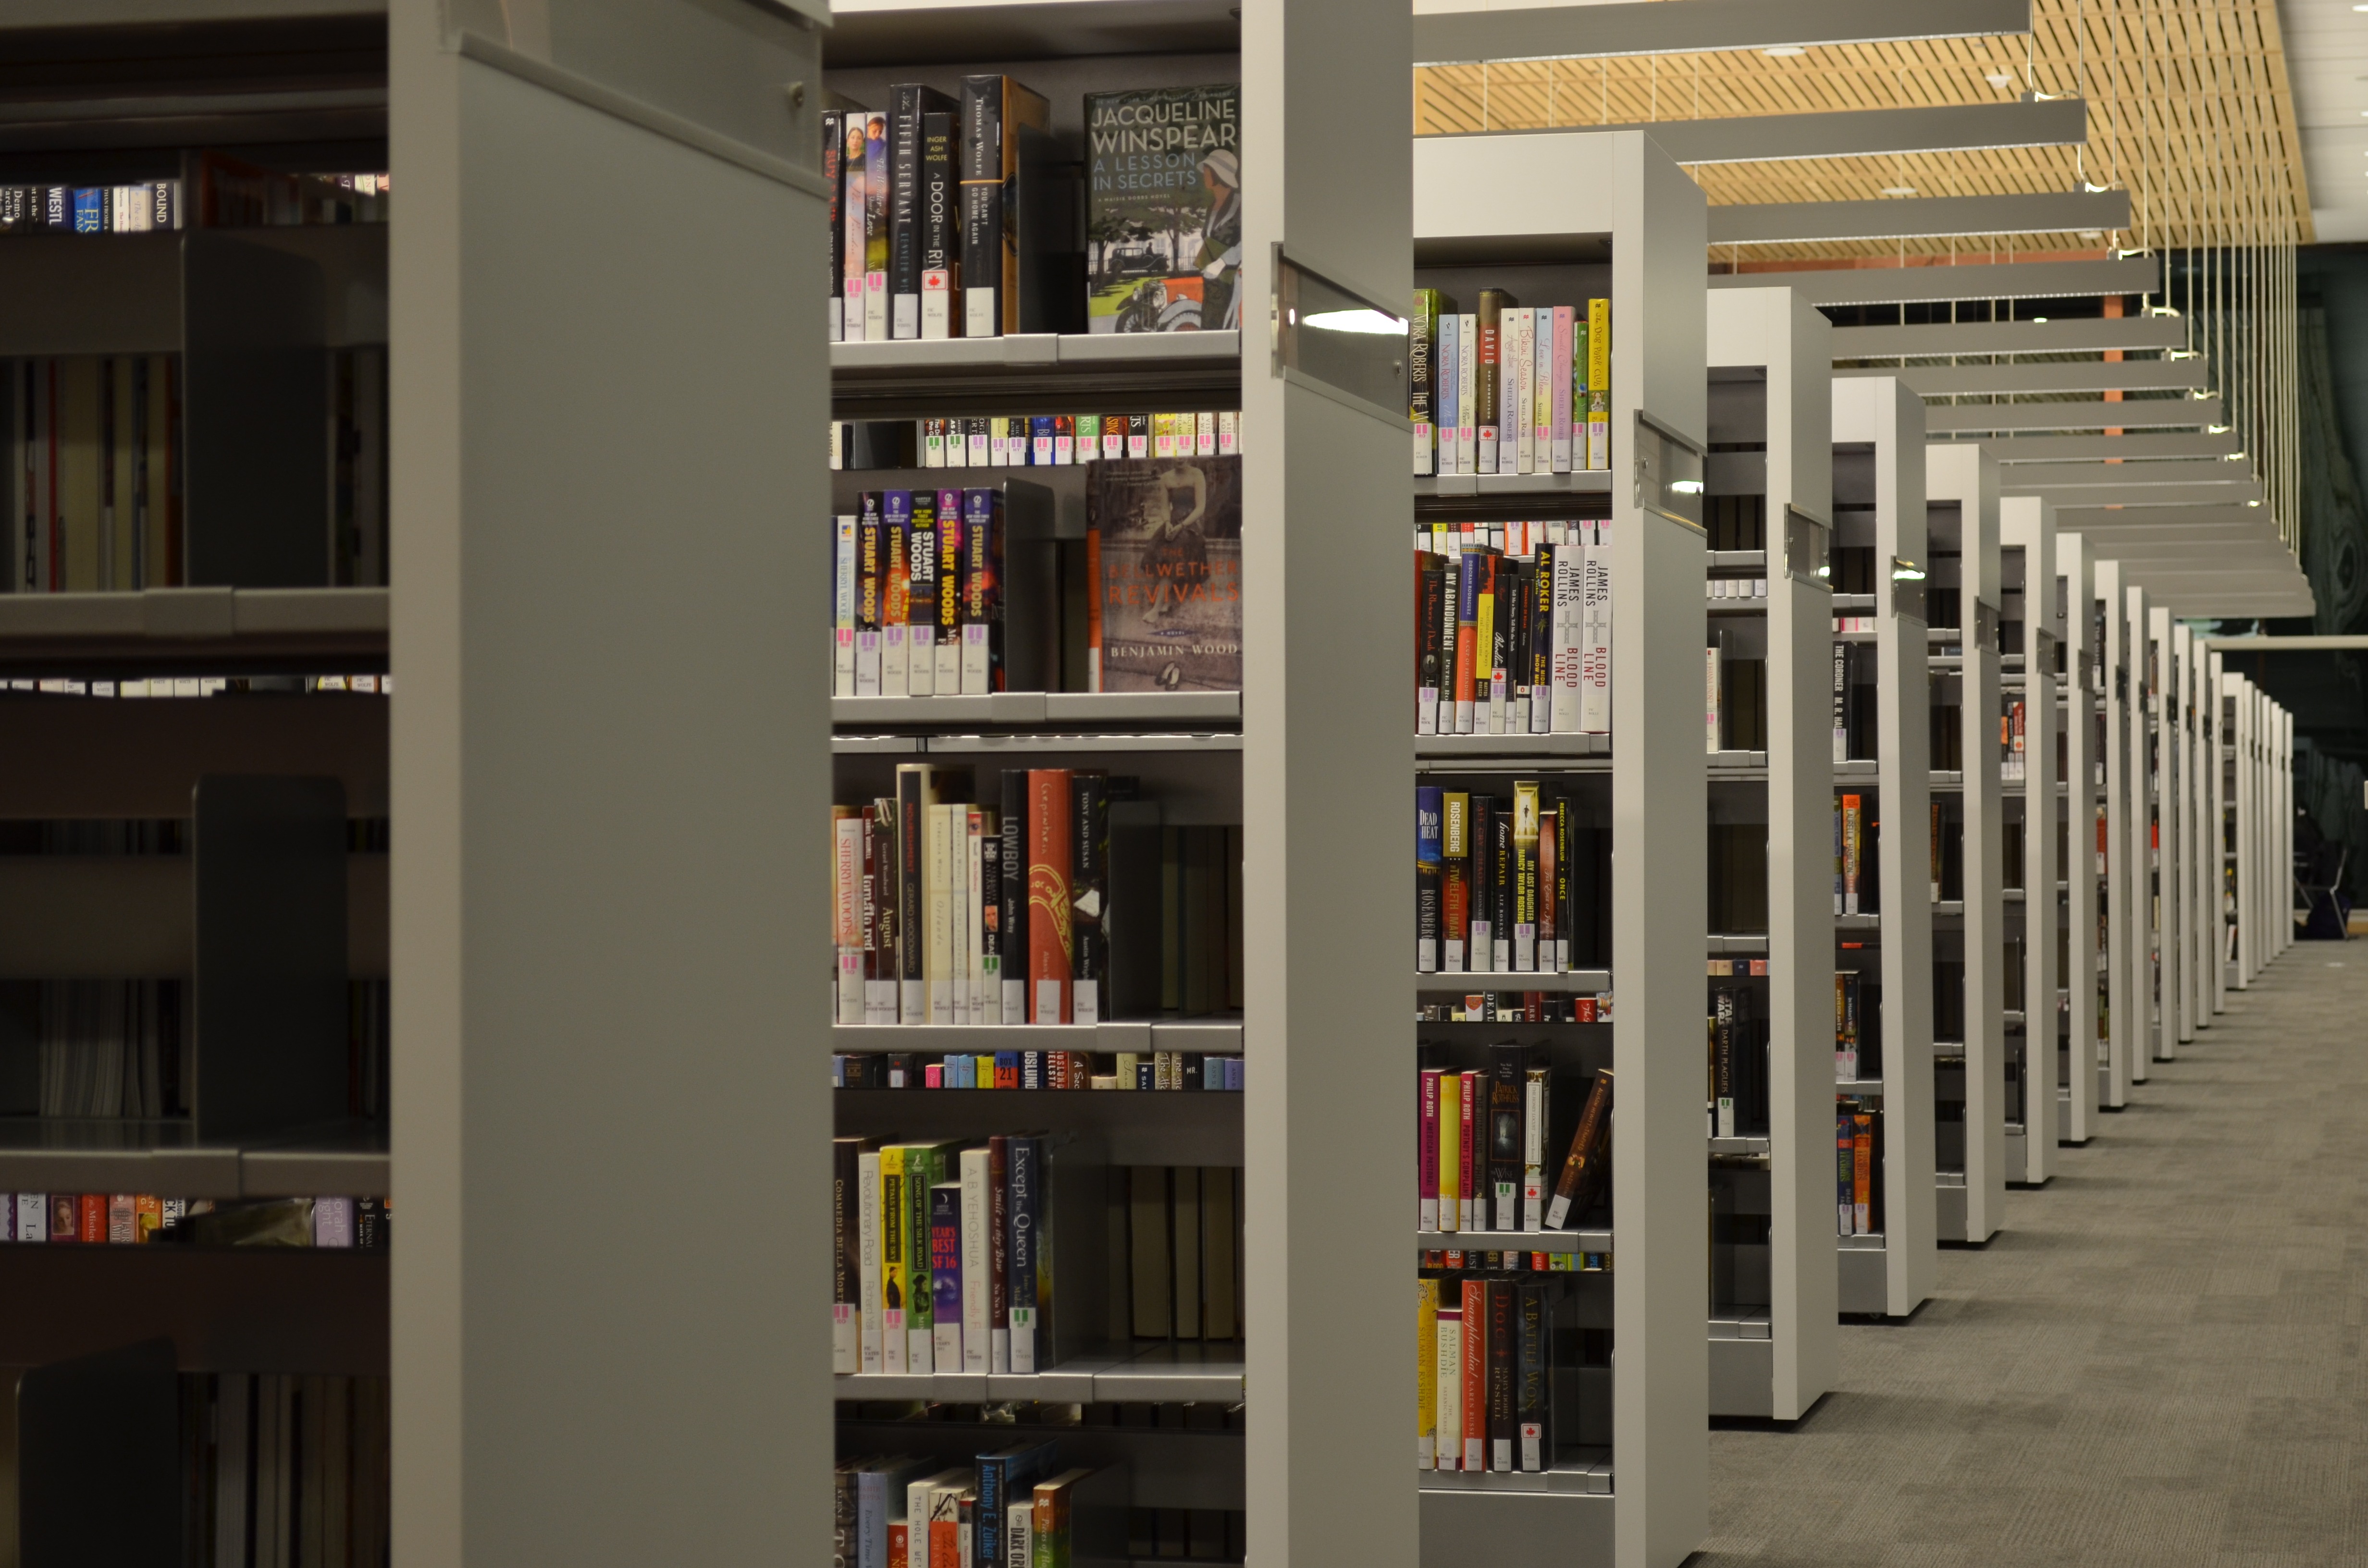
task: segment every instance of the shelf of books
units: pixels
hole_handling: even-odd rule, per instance
[[[2058,1142],[2084,1146],[2095,1132],[2107,1066],[2103,1046],[2110,1020],[2105,977],[2108,956],[2104,742],[2108,733],[2100,689],[2112,679],[2102,655],[2103,619],[2097,594],[2097,562],[2089,539],[2078,531],[2057,532],[2055,582],[2065,626],[2061,669],[2055,677],[2057,719],[2064,754],[2059,874],[2066,889],[2058,950],[2063,956],[2063,1021],[2060,1038]]]
[[[1419,138],[1415,144],[1415,375],[1417,567],[1417,997],[1420,1024],[1417,1422],[1421,1562],[1462,1562],[1476,1540],[1511,1563],[1675,1562],[1698,1547],[1705,1528],[1707,1363],[1703,1314],[1702,974],[1709,762],[1696,710],[1706,573],[1703,196],[1642,133]],[[1721,1156],[1764,1165],[1766,1143],[1736,1131]],[[1730,1332],[1766,1338],[1765,1311],[1734,1312]],[[1742,770],[1768,767],[1765,745],[1720,755]],[[1719,943],[1765,954],[1767,938],[1748,929]],[[1736,556],[1722,587],[1767,575]]]
[[[1389,665],[1401,627],[1338,618],[1327,646],[1300,645],[1280,586],[1326,561],[1331,582],[1382,581],[1387,555],[1353,520],[1406,510],[1402,353],[1373,384],[1370,352],[1333,358],[1338,323],[1304,329],[1285,347],[1315,354],[1306,381],[1245,374],[1239,328],[1300,266],[1402,311],[1405,177],[1326,167],[1314,148],[1243,144],[1245,105],[1335,99],[1384,144],[1407,135],[1404,112],[1350,102],[1298,56],[1245,71],[1242,39],[1280,26],[1280,6],[1250,6],[1174,53],[1156,8],[1116,9],[1053,48],[1023,47],[1021,9],[861,11],[859,46],[830,64],[822,142],[830,203],[833,788],[834,1425],[845,1529],[898,1568],[976,1540],[976,1562],[1064,1539],[1063,1561],[1284,1556],[1320,1512],[1333,1470],[1377,1474],[1403,1406],[1371,1371],[1410,1352],[1402,1319],[1315,1338],[1293,1304],[1347,1287],[1382,1300],[1404,1261],[1384,1224],[1349,1225],[1348,1170],[1304,1165],[1307,1152],[1367,1144],[1404,1102],[1349,1057],[1406,1022],[1397,993],[1353,980],[1324,1028],[1291,966],[1375,964],[1396,907],[1391,871],[1347,848],[1386,808],[1339,779],[1387,776],[1409,760],[1396,706],[1355,672]],[[1359,197],[1338,251],[1284,202],[1283,170]],[[1412,1497],[1351,1523],[1360,1558],[1412,1563]]]
[[[2156,910],[2153,1051],[2154,1061],[2169,1062],[2189,1034],[2184,1003],[2185,905],[2182,890],[2186,769],[2180,710],[2183,685],[2180,659],[2180,625],[2167,608],[2149,604],[2146,612],[2151,666],[2147,723],[2153,740],[2149,785],[2153,799],[2153,897]]]
[[[1796,1420],[1833,1384],[1837,1347],[1826,1038],[1834,1021],[1825,980],[1834,915],[1827,865],[1797,850],[1824,841],[1834,790],[1825,687],[1833,626],[1830,325],[1787,288],[1713,291],[1708,298],[1708,457],[1704,503],[1711,551],[1705,662],[1710,866],[1709,1048],[1712,1234],[1710,1410],[1715,1415]]]
[[[2100,1111],[2126,1109],[2131,1084],[2133,1042],[2137,1041],[2135,951],[2139,946],[2136,867],[2142,863],[2134,857],[2131,798],[2136,781],[2130,717],[2134,677],[2124,571],[2120,560],[2100,554],[2092,567],[2099,655],[2096,699],[2102,789],[2098,828],[2102,1017],[2097,1096]]]
[[[2058,1119],[2059,933],[2064,930],[2058,856],[2064,830],[2057,771],[2061,731],[2054,690],[2060,653],[2066,646],[2061,599],[2055,590],[2057,538],[2053,505],[2039,496],[2004,495],[1999,499],[2001,680],[1999,753],[2003,869],[2010,889],[2005,906],[2004,1005],[2005,1173],[2008,1182],[2043,1186],[2053,1175]]]
[[[1931,828],[1933,723],[1928,618],[1934,567],[1925,507],[1927,450],[1923,400],[1892,377],[1864,377],[1832,382],[1835,618],[1832,649],[1831,832],[1834,852],[1838,1312],[1904,1319],[1931,1295],[1936,1277],[1935,1233],[1933,927],[1941,881],[1940,844]]]
[[[16,306],[0,324],[0,484],[8,495],[0,586],[0,1361],[15,1368],[14,1462],[27,1481],[13,1527],[24,1562],[163,1559],[205,1510],[238,1545],[207,1560],[247,1563],[245,1520],[281,1528],[305,1415],[355,1461],[333,1483],[350,1532],[322,1550],[374,1561],[385,1552],[390,1207],[388,920],[387,208],[384,169],[384,108],[367,88],[383,18],[233,18],[202,4],[176,17],[176,48],[154,50],[154,17],[103,4],[74,14],[74,53],[152,57],[154,92],[192,60],[253,59],[254,96],[125,137],[125,98],[52,84],[56,125],[0,185],[0,285]],[[327,110],[321,138],[247,161],[199,142],[255,147],[275,141],[254,108],[326,71],[368,108]],[[38,17],[0,19],[11,47],[55,52]],[[138,1464],[86,1464],[94,1421]]]
[[[1934,785],[1941,878],[1936,910],[1932,983],[1935,1042],[1961,1048],[1935,1072],[1936,1234],[1941,1241],[1982,1243],[2000,1227],[2006,1175],[2004,1008],[2007,995],[2004,849],[1998,730],[2001,703],[2001,592],[1998,460],[1975,443],[1933,443],[1927,449],[1926,499],[1931,564],[1935,767],[1962,774],[1953,789]],[[1959,907],[1954,919],[1941,919],[1952,903]]]

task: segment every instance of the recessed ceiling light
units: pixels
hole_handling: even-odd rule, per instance
[[[1995,72],[1987,74],[1985,79],[1995,88],[2003,89],[2012,82],[2013,78],[2010,73],[2003,72]]]
[[[1761,51],[1765,56],[1786,58],[1803,55],[1805,51],[1802,46],[1784,45],[1769,48]],[[2362,6],[2354,8],[2368,11],[2368,6]]]
[[[1883,188],[1881,194],[1892,197],[1907,197],[1918,194],[1916,187],[1897,186]]]

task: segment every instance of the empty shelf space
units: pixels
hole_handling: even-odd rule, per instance
[[[833,725],[871,728],[1019,727],[1051,724],[1166,728],[1202,724],[1238,725],[1242,717],[1240,692],[1018,692],[963,696],[897,697],[833,697]]]
[[[0,699],[0,752],[41,758],[41,767],[11,768],[0,775],[0,815],[13,819],[187,817],[196,780],[206,773],[265,773],[336,776],[345,787],[349,812],[365,816],[385,814],[389,785],[388,701],[381,696],[328,692],[299,694],[222,692],[206,698],[117,699],[33,695]]]
[[[250,589],[202,587],[147,589],[134,592],[0,596],[0,673],[10,675],[159,675],[178,672],[216,676],[289,671],[328,674],[377,673],[387,669],[390,594],[385,588]]]
[[[1524,992],[1596,994],[1611,989],[1611,972],[1600,969],[1554,972],[1498,971],[1464,971],[1417,973],[1415,977],[1417,993],[1432,992],[1466,994],[1494,992]]]
[[[188,976],[193,971],[195,938],[191,858],[184,855],[0,855],[0,979],[169,978]],[[388,857],[360,854],[347,858],[348,969],[358,978],[389,973]]]

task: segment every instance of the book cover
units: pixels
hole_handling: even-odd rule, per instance
[[[1221,83],[1207,85],[1146,88],[1086,95],[1085,116],[1088,147],[1086,236],[1088,330],[1096,333],[1230,329],[1241,325],[1238,290],[1242,239],[1239,84]]]
[[[1443,928],[1442,907],[1443,791],[1435,786],[1417,786],[1417,972],[1428,973],[1440,971]]]
[[[890,335],[890,296],[888,291],[889,233],[889,200],[893,178],[889,141],[889,115],[883,111],[869,111],[860,117],[864,126],[865,199],[863,217],[863,292],[864,335],[867,340],[885,340]]]
[[[1023,129],[1045,130],[1050,120],[1049,102],[1042,96],[1006,75],[984,74],[962,78],[960,100],[961,264],[965,336],[989,336],[1019,330],[1019,244],[1017,189]]]
[[[962,1149],[959,1158],[960,1244],[956,1255],[962,1280],[959,1324],[959,1364],[962,1371],[983,1375],[993,1369],[993,1204],[990,1193],[992,1164],[990,1148],[983,1146]]]
[[[1418,1072],[1417,1128],[1417,1228],[1424,1232],[1440,1231],[1440,1106],[1441,1072],[1433,1068]]]
[[[1040,1370],[1038,1350],[1042,1342],[1039,1298],[1050,1274],[1042,1267],[1046,1170],[1042,1138],[1031,1135],[1008,1139],[1006,1248],[1009,1371],[1019,1375]]]
[[[1098,464],[1089,481],[1089,556],[1099,631],[1089,652],[1092,689],[1110,691],[1239,690],[1242,683],[1241,563],[1241,477],[1239,458],[1193,457]]]
[[[956,1373],[963,1370],[963,1269],[962,1187],[957,1183],[939,1183],[928,1187],[930,1280],[932,1312],[932,1362],[936,1373]]]
[[[1486,1080],[1488,1202],[1492,1205],[1486,1227],[1502,1233],[1522,1230],[1520,1215],[1525,1136],[1527,1063],[1524,1047],[1506,1042],[1490,1048],[1490,1067]]]

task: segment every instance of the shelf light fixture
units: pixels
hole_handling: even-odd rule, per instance
[[[1704,484],[1702,480],[1690,478],[1681,478],[1669,481],[1668,488],[1675,493],[1690,494],[1699,494],[1704,492]]]
[[[1790,58],[1801,56],[1806,52],[1804,47],[1795,45],[1780,45],[1761,50],[1764,56],[1781,58]],[[2360,9],[2368,9],[2368,6],[2354,7]]]
[[[2228,433],[2233,426],[2224,424],[2214,424],[2206,426],[2206,434],[2215,434]]]
[[[1404,335],[1407,329],[1407,322],[1372,309],[1347,309],[1313,312],[1301,319],[1304,324],[1315,329],[1372,335]]]
[[[1892,560],[1891,578],[1895,582],[1918,582],[1926,580],[1927,574],[1925,569],[1911,561],[1895,556]]]

